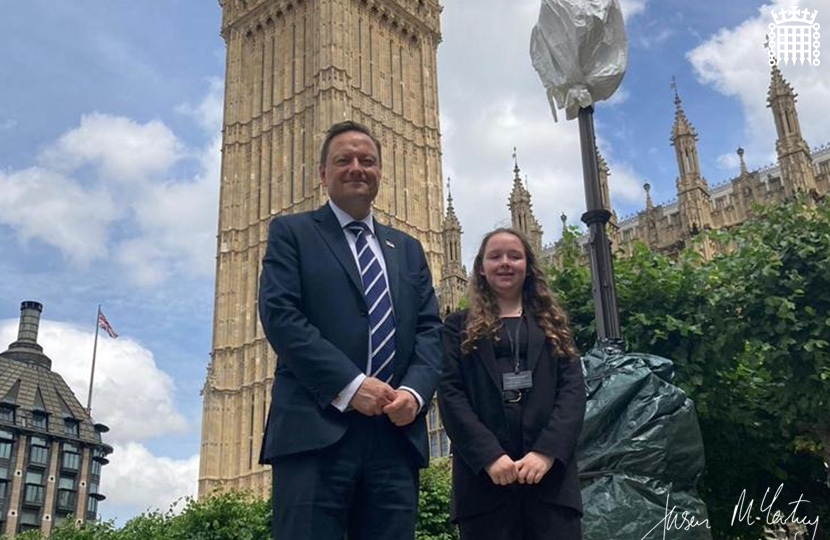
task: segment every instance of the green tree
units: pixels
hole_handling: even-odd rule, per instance
[[[449,515],[451,492],[451,476],[450,461],[446,458],[438,458],[431,460],[429,467],[421,471],[420,480],[418,518],[416,530],[416,540],[458,540],[457,527],[449,521]]]
[[[728,251],[705,262],[690,248],[673,260],[638,245],[630,257],[615,260],[616,283],[624,335],[629,350],[660,355],[676,362],[676,383],[695,400],[707,454],[707,466],[701,490],[709,508],[716,538],[758,533],[758,527],[730,526],[732,511],[742,490],[759,501],[765,490],[785,482],[782,504],[796,499],[800,493],[812,501],[804,515],[821,515],[823,522],[830,521],[830,496],[821,459],[830,462],[830,225],[830,203],[826,199],[817,203],[803,198],[786,205],[755,209],[756,218],[727,233],[715,232],[705,239],[731,247]],[[589,274],[573,233],[565,236],[566,245],[561,266],[551,269],[551,284],[570,313],[578,344],[585,350],[595,339]]]
[[[173,540],[270,540],[271,505],[269,500],[256,497],[249,493],[232,491],[219,494],[212,494],[200,499],[187,499],[185,507],[181,514],[167,518],[169,525],[169,532],[166,538]]]

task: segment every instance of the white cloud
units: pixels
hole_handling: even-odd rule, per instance
[[[100,188],[86,189],[75,180],[58,172],[40,167],[32,167],[7,174],[0,172],[0,222],[14,228],[23,241],[36,239],[60,249],[66,257],[75,263],[85,265],[93,259],[107,255],[107,226],[116,216],[116,205],[109,194]]]
[[[221,155],[221,135],[217,135],[209,146],[204,149],[200,157],[201,171],[194,180],[150,185],[137,197],[133,204],[136,219],[142,231],[140,236],[124,242],[119,246],[116,256],[136,283],[147,285],[157,284],[170,274],[185,271],[193,275],[208,276],[214,272],[218,207],[218,183]]]
[[[674,31],[669,28],[664,28],[656,31],[652,34],[643,33],[638,34],[636,43],[645,49],[650,49],[663,44],[667,40],[674,35]]]
[[[624,18],[626,21],[632,17],[645,11],[647,0],[621,0],[620,3]]]
[[[129,506],[143,510],[159,509],[165,511],[178,499],[188,496],[195,497],[198,485],[199,454],[181,460],[153,455],[147,448],[135,441],[124,444],[114,445],[114,451],[110,457],[110,464],[106,466],[102,475],[101,490],[107,497],[107,505]]]
[[[630,93],[625,87],[621,87],[608,99],[600,103],[606,106],[612,106],[624,103],[630,98]]]
[[[221,130],[223,117],[224,85],[223,81],[218,78],[211,78],[209,81],[209,89],[203,100],[197,106],[187,103],[179,105],[176,109],[177,112],[184,114],[192,118],[209,133],[217,133]]]
[[[55,144],[45,150],[40,157],[41,164],[54,169],[72,171],[86,164],[96,166],[106,183],[143,181],[154,174],[166,171],[180,158],[183,145],[164,123],[156,119],[143,125],[127,118],[96,113],[82,116],[80,126],[62,135]]]
[[[186,421],[174,404],[175,387],[172,378],[157,366],[152,353],[138,343],[125,336],[114,339],[99,335],[92,407],[94,420],[112,427],[104,440],[109,443],[121,443],[166,434],[183,432],[186,428]],[[84,407],[87,399],[94,334],[80,329],[71,324],[42,320],[38,341],[52,361],[52,369],[61,375]],[[18,320],[7,320],[0,323],[0,348],[16,340]]]
[[[112,254],[119,269],[133,285],[153,286],[173,277],[210,276],[214,269],[216,223],[218,212],[218,183],[220,166],[222,97],[221,81],[211,80],[205,98],[196,106],[180,105],[179,110],[193,117],[204,129],[217,132],[203,148],[188,149],[164,123],[155,120],[142,124],[128,118],[96,113],[82,116],[79,126],[66,132],[40,154],[37,166],[0,174],[0,223],[11,226],[22,241],[36,239],[57,248],[73,263],[84,265]],[[197,173],[182,179],[176,169],[181,161],[197,165]]]
[[[644,204],[645,196],[643,186],[647,180],[638,175],[629,164],[621,163],[616,163],[612,161],[609,165],[610,169],[609,184],[610,195],[612,202],[612,207]]]
[[[758,90],[769,87],[770,71],[767,58],[767,51],[762,45],[772,19],[770,9],[789,8],[790,4],[787,0],[777,0],[773,3],[763,5],[754,16],[731,28],[724,28],[687,54],[699,82],[710,86],[724,95],[736,97],[743,111],[745,120],[743,146],[746,150],[745,158],[750,169],[757,168],[775,160],[775,131],[771,112],[766,106],[766,92]],[[781,71],[798,95],[798,111],[824,110],[830,99],[830,84],[824,64],[818,67],[808,66],[782,66]],[[826,122],[824,116],[803,114],[799,117],[804,137],[813,147],[830,141],[830,123]]]
[[[115,448],[102,475],[101,491],[108,497],[102,512],[108,512],[115,508],[127,509],[131,515],[147,509],[157,508],[166,510],[172,502],[182,497],[196,494],[198,474],[198,454],[182,460],[152,454],[140,441],[151,437],[181,433],[187,428],[186,421],[174,403],[175,386],[171,377],[157,366],[152,353],[138,343],[123,335],[115,340],[99,334],[92,406],[92,418],[111,427],[102,440]],[[38,342],[52,361],[52,370],[60,374],[70,387],[82,406],[86,407],[94,334],[66,323],[41,320]],[[0,348],[16,340],[18,320],[0,321]]]
[[[736,153],[727,153],[721,155],[717,157],[717,163],[719,168],[733,174],[738,174],[740,165],[740,160]]]

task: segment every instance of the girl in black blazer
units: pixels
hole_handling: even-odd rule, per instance
[[[564,311],[557,305],[527,240],[516,230],[499,228],[485,236],[475,260],[469,291],[470,309],[450,314],[444,323],[444,374],[437,393],[442,420],[452,444],[453,472],[452,518],[459,524],[462,540],[528,540],[581,539],[581,500],[574,452],[585,412],[585,392],[581,366]]]

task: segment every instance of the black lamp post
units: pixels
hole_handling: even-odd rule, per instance
[[[603,206],[599,176],[592,106],[580,108],[578,113],[584,182],[586,197],[586,211],[580,218],[588,226],[589,232],[588,250],[591,268],[592,288],[596,321],[597,345],[602,348],[611,347],[623,349],[623,342],[617,304],[613,265],[610,244],[606,229],[606,225],[611,217],[611,212]]]

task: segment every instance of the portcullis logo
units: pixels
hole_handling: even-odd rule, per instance
[[[797,7],[793,7],[788,10],[783,8],[778,11],[772,10],[771,13],[775,23],[769,23],[768,45],[769,61],[770,65],[777,65],[783,61],[785,65],[791,62],[816,66],[820,65],[819,54],[820,42],[819,23],[815,22],[818,12],[807,9],[801,10]]]

